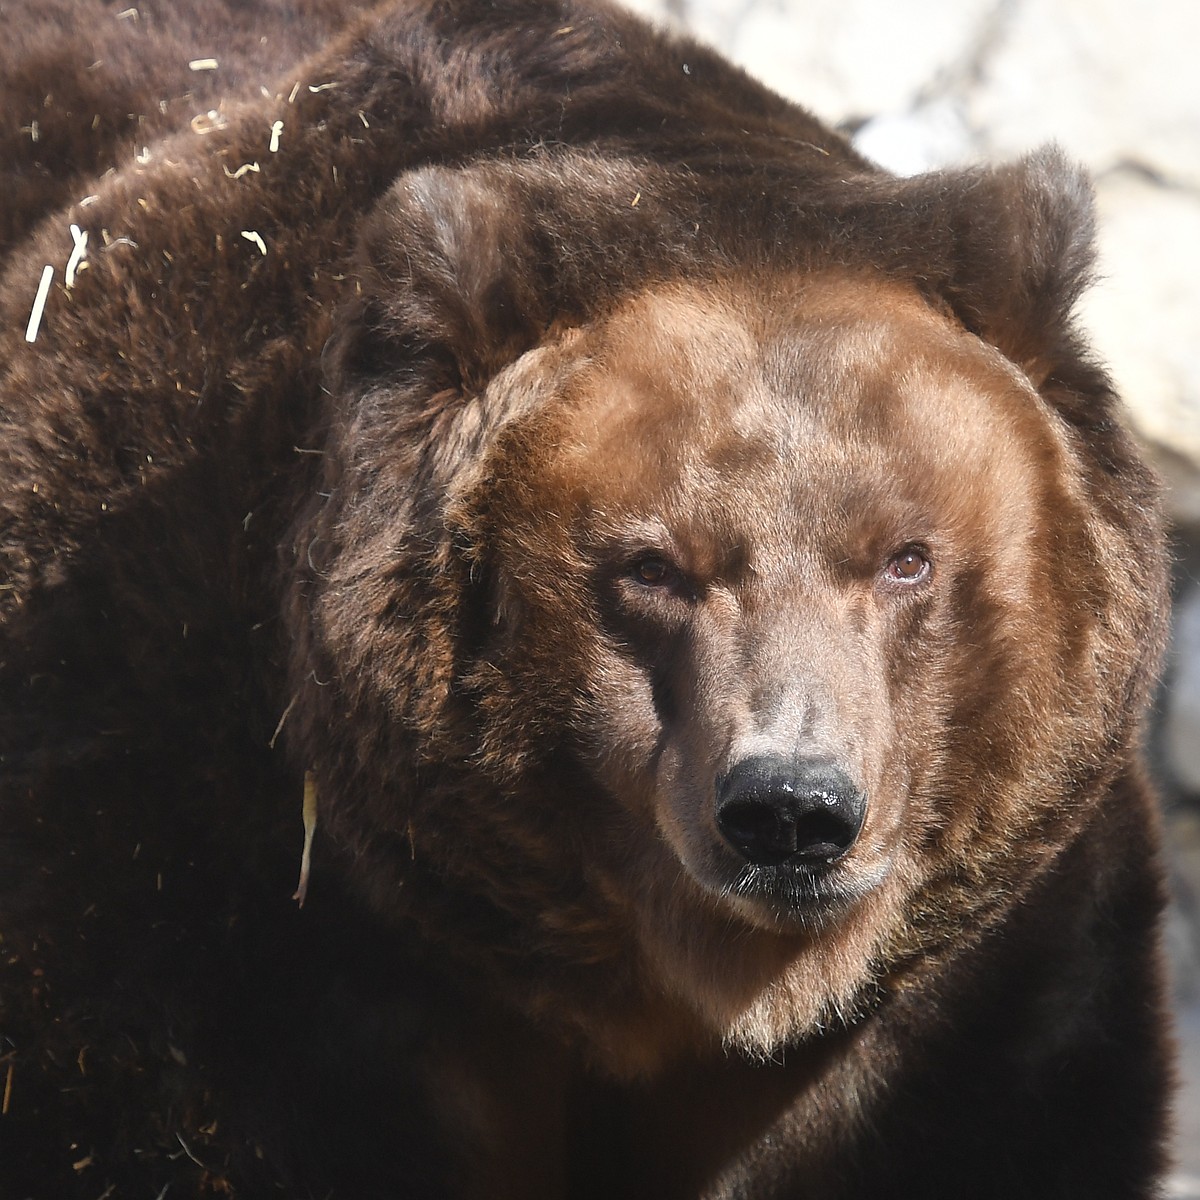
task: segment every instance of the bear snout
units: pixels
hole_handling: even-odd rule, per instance
[[[754,756],[743,759],[716,780],[716,820],[720,832],[729,845],[752,866],[792,864],[810,867],[831,864],[844,857],[856,842],[866,816],[867,798],[840,766],[826,759],[796,759],[773,756]]]

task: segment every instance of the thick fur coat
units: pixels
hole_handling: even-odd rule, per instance
[[[566,0],[430,3],[75,3],[12,7],[0,60],[0,1188],[3,1196],[678,1197],[1151,1197],[1162,1170],[1168,1064],[1156,942],[1161,900],[1153,804],[1139,764],[1139,725],[1164,632],[1164,567],[1156,492],[1071,316],[1092,262],[1087,182],[1052,150],[1012,165],[896,180],[864,161],[838,136],[696,44],[654,32],[617,8]],[[302,803],[316,837],[298,907]],[[55,269],[43,309],[29,319],[45,266]]]

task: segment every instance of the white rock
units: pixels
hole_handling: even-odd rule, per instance
[[[855,3],[851,0],[751,0],[742,3],[698,2],[672,5],[659,0],[633,0],[627,6],[662,21],[678,19],[681,10],[690,31],[715,46],[775,90],[831,121],[906,110],[919,90],[957,61],[963,45],[970,43],[972,33],[995,0],[925,0],[920,4]]]
[[[875,163],[899,175],[910,176],[969,159],[973,156],[971,132],[967,126],[961,103],[947,98],[941,98],[901,114],[888,114],[869,120],[858,130],[853,139],[856,148]]]
[[[1041,142],[1055,139],[1096,170],[1133,158],[1169,178],[1200,186],[1200,88],[1197,84],[1196,49],[1200,42],[1200,5],[1191,0],[1146,0],[1138,5],[1122,0],[1010,0],[1010,12],[971,99],[972,124],[984,131],[987,149],[1005,157]]]
[[[1200,587],[1193,586],[1185,595],[1177,609],[1172,638],[1172,659],[1174,674],[1171,691],[1167,701],[1163,732],[1164,748],[1174,782],[1195,794],[1200,794],[1200,673]]]
[[[1179,461],[1165,464],[1178,481],[1171,494],[1176,514],[1200,521],[1200,357],[1198,353],[1197,281],[1200,277],[1200,202],[1188,193],[1164,187],[1132,171],[1121,170],[1100,178],[1097,189],[1100,224],[1100,279],[1080,306],[1083,320],[1115,376],[1135,428],[1152,446],[1169,448]]]

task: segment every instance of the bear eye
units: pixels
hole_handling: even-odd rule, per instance
[[[885,576],[889,581],[909,585],[923,582],[931,575],[932,563],[924,550],[915,546],[908,546],[893,556],[888,562],[885,568]]]
[[[632,576],[640,583],[648,587],[661,587],[669,585],[678,578],[677,569],[667,560],[659,556],[650,555],[636,561],[631,570]]]

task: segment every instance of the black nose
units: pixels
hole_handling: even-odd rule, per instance
[[[799,760],[756,756],[738,763],[716,783],[716,818],[723,837],[751,864],[772,865],[790,861],[809,864],[830,863],[845,855],[859,836],[866,810],[866,797],[840,768],[825,760]]]

